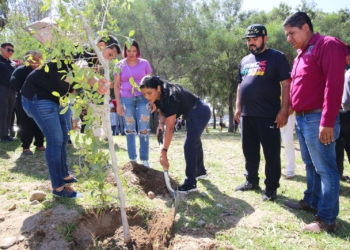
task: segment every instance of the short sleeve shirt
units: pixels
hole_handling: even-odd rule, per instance
[[[120,88],[120,96],[126,98],[130,98],[130,97],[143,95],[141,91],[140,93],[135,87],[134,90],[134,94],[132,91],[133,87],[129,81],[130,78],[132,77],[137,85],[139,86],[141,81],[145,76],[150,74],[152,73],[152,69],[148,61],[144,59],[140,58],[138,58],[138,62],[137,64],[132,66],[128,65],[126,59],[122,60],[115,65],[120,68],[120,72],[119,74],[121,79]],[[115,76],[118,75],[115,71],[114,73]]]
[[[291,68],[285,55],[280,51],[268,48],[260,54],[256,55],[250,54],[242,59],[239,66],[239,72],[237,80],[240,85],[241,115],[243,116],[266,117],[276,117],[281,107],[281,102],[280,98],[281,94],[281,89],[280,82],[289,79],[290,77]]]

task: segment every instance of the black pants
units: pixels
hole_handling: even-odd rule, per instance
[[[9,88],[2,85],[0,85],[0,138],[4,138],[8,136],[10,132],[12,118],[16,100],[16,92],[12,89]]]
[[[337,140],[336,141],[336,159],[338,171],[339,171],[340,175],[343,175],[344,165],[344,148],[347,154],[349,163],[350,163],[350,111],[346,111],[342,110],[340,112],[340,134]]]
[[[275,191],[279,186],[279,182],[281,175],[281,162],[280,155],[281,145],[280,130],[275,125],[275,117],[271,118],[263,117],[255,117],[243,116],[241,124],[242,144],[243,152],[246,162],[245,166],[247,171],[246,176],[248,182],[254,184],[259,184],[259,178],[258,174],[260,159],[260,145],[261,143],[266,163],[265,168],[266,181],[265,179],[266,190]]]
[[[30,146],[33,141],[33,137],[35,140],[34,145],[38,147],[42,147],[44,142],[44,136],[41,131],[40,129],[32,118],[28,117],[24,110],[23,109],[21,101],[17,98],[16,102],[17,116],[17,125],[19,129],[23,149],[29,149]]]

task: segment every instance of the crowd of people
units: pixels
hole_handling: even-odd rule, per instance
[[[284,53],[268,47],[268,35],[266,27],[261,24],[252,24],[246,30],[244,38],[250,53],[241,60],[237,79],[238,83],[235,113],[235,129],[240,124],[242,140],[242,149],[245,160],[245,181],[236,187],[236,191],[261,190],[259,183],[260,147],[262,147],[265,160],[265,189],[262,193],[262,201],[276,201],[282,173],[281,166],[281,143],[284,147],[286,163],[285,179],[294,178],[296,165],[293,134],[294,128],[299,141],[302,159],[306,170],[306,190],[302,199],[298,202],[286,202],[285,205],[293,209],[301,209],[315,214],[315,221],[303,227],[303,231],[319,232],[324,231],[331,232],[335,230],[336,220],[339,213],[339,198],[340,180],[349,181],[349,177],[343,175],[344,150],[350,159],[350,69],[345,73],[346,64],[350,65],[350,46],[331,36],[324,36],[314,32],[312,22],[305,12],[296,12],[285,20],[283,26],[287,40],[296,49],[297,55],[291,68]],[[109,61],[121,53],[124,58],[115,65],[114,76],[114,91],[115,99],[110,102],[110,116],[113,135],[123,134],[126,138],[129,160],[134,163],[139,158],[145,167],[149,167],[149,122],[151,113],[158,109],[159,113],[157,136],[160,130],[164,133],[164,141],[159,153],[159,161],[165,170],[170,167],[168,153],[174,130],[185,126],[184,158],[186,162],[184,183],[176,189],[181,193],[197,192],[197,180],[209,177],[204,162],[201,134],[207,127],[211,114],[209,107],[205,102],[182,86],[152,75],[151,63],[141,57],[141,48],[135,39],[131,44],[125,43],[122,50],[117,39],[111,36],[96,41],[104,58]],[[43,64],[40,51],[27,51],[25,58],[29,65],[18,67],[10,58],[14,51],[14,46],[10,43],[1,43],[0,71],[3,76],[0,80],[0,101],[3,108],[0,111],[0,135],[2,144],[13,140],[10,131],[13,110],[16,104],[19,108],[18,122],[24,155],[31,155],[30,146],[34,138],[34,145],[45,154],[54,195],[75,198],[83,195],[69,186],[78,180],[68,172],[66,147],[70,128],[70,114],[60,114],[59,98],[51,94],[53,90],[63,96],[72,91],[75,83],[70,83],[61,70],[71,70],[73,62],[61,62],[59,68],[57,62],[44,63],[49,69],[48,73],[38,66]],[[102,77],[89,79],[89,85],[98,84],[98,94],[109,94],[108,80]],[[85,60],[90,68],[99,63],[90,54],[74,55],[79,60]],[[136,148],[136,138],[138,134],[140,147],[138,154]],[[226,126],[220,118],[220,131]],[[47,140],[44,148],[44,136]]]

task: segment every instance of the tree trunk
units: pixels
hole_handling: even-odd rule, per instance
[[[212,110],[213,116],[213,121],[214,121],[213,125],[213,129],[216,129],[216,115],[215,108],[213,105],[213,112]]]
[[[131,236],[128,222],[126,212],[126,208],[124,195],[116,156],[116,150],[114,146],[113,138],[111,129],[111,125],[109,113],[110,112],[109,103],[110,96],[105,94],[104,99],[104,111],[102,115],[102,123],[106,124],[105,126],[107,129],[107,135],[109,147],[110,157],[111,155],[113,173],[114,173],[118,191],[118,195],[120,203],[121,216],[123,229],[124,242],[128,244],[131,240]],[[96,53],[100,62],[104,69],[104,77],[109,81],[109,62],[105,59],[92,38],[92,32],[91,28],[87,22],[80,9],[77,0],[73,0],[73,4],[78,13],[83,24],[84,29],[87,35],[90,44]]]

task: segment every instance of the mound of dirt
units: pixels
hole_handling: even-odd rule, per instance
[[[158,249],[164,249],[168,247],[171,236],[172,227],[174,222],[174,216],[173,211],[168,215],[152,213],[148,211],[139,211],[134,208],[126,209],[132,242],[126,246],[123,241],[123,229],[120,212],[120,208],[109,209],[98,212],[94,209],[82,217],[73,235],[74,246],[72,246],[72,249],[122,249],[143,249],[147,250]],[[148,214],[149,218],[142,217],[141,214]],[[147,224],[144,221],[150,220]]]
[[[133,186],[142,190],[147,194],[150,191],[154,192],[155,195],[161,195],[165,196],[169,194],[166,185],[164,177],[164,172],[143,166],[136,163],[132,163],[130,162],[119,168],[122,170],[123,175],[127,182],[128,186]],[[170,175],[170,182],[173,189],[177,189],[178,184]],[[114,177],[110,178],[109,176],[108,180],[114,182]]]

